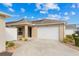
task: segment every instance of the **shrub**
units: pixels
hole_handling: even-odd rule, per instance
[[[64,43],[74,42],[72,41],[74,40],[72,35],[66,35],[66,36],[63,41],[64,41]]]
[[[12,41],[6,41],[5,45],[6,43],[6,48],[15,46],[15,43]]]
[[[78,46],[79,48],[79,33],[77,32],[73,34],[72,35],[75,41],[75,46]]]
[[[78,37],[79,35],[79,31],[74,32],[77,34],[78,34]]]
[[[20,40],[25,41],[27,41],[29,39],[23,36],[20,38]]]
[[[75,37],[75,45],[79,47],[79,37]]]
[[[75,37],[79,37],[79,35],[77,33],[75,33],[73,34],[72,35],[75,40]]]

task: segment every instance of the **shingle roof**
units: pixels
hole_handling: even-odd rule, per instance
[[[64,24],[64,21],[57,20],[45,19],[33,21],[27,21],[26,19],[22,19],[18,21],[7,22],[6,24],[9,25],[20,25],[24,24],[33,25],[39,25],[48,24],[46,25],[51,24]]]
[[[25,19],[24,18],[22,19],[17,21],[7,22],[6,21],[6,25],[24,25],[29,24],[30,26],[31,23]]]
[[[40,20],[32,21],[33,24],[50,24],[48,23],[55,24],[61,24],[66,23],[64,21],[52,19],[44,19]]]

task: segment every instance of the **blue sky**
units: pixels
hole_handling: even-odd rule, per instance
[[[77,3],[0,3],[0,11],[3,12],[7,13],[11,15],[11,18],[6,19],[7,23],[9,21],[13,21],[18,20],[22,18],[28,19],[29,21],[34,20],[38,20],[46,18],[49,19],[57,19],[67,21],[68,23],[79,24],[79,4]]]

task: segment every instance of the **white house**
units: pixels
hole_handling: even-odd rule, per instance
[[[20,36],[24,36],[29,38],[40,39],[48,39],[57,40],[61,40],[62,41],[64,37],[64,27],[65,25],[63,21],[52,19],[45,19],[39,20],[28,22],[27,20],[23,19],[22,19],[18,21],[8,22],[6,23],[7,27],[13,27],[17,28],[17,36],[19,37]]]
[[[76,25],[74,24],[68,24],[65,22],[60,20],[50,19],[44,19],[40,20],[30,21],[30,22],[24,19],[22,19],[18,21],[7,22],[6,25],[8,27],[13,27],[17,28],[17,34],[18,38],[20,36],[24,36],[29,38],[42,39],[48,39],[57,40],[61,40],[62,41],[64,39],[65,35],[69,35],[73,34],[76,30]],[[16,36],[16,33],[14,33],[15,34]]]

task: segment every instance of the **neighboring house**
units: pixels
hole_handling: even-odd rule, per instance
[[[77,31],[76,24],[66,24],[65,29],[65,35],[73,35],[71,34],[75,33],[76,29]]]
[[[6,37],[5,24],[4,19],[10,17],[10,16],[4,13],[0,12],[0,52],[5,51],[5,45]]]
[[[47,39],[60,40],[62,41],[64,37],[64,33],[65,23],[63,21],[57,20],[44,19],[30,22],[23,19],[22,20],[11,22],[7,22],[6,25],[8,27],[13,27],[17,28],[18,38],[22,36],[30,38],[39,39]]]

